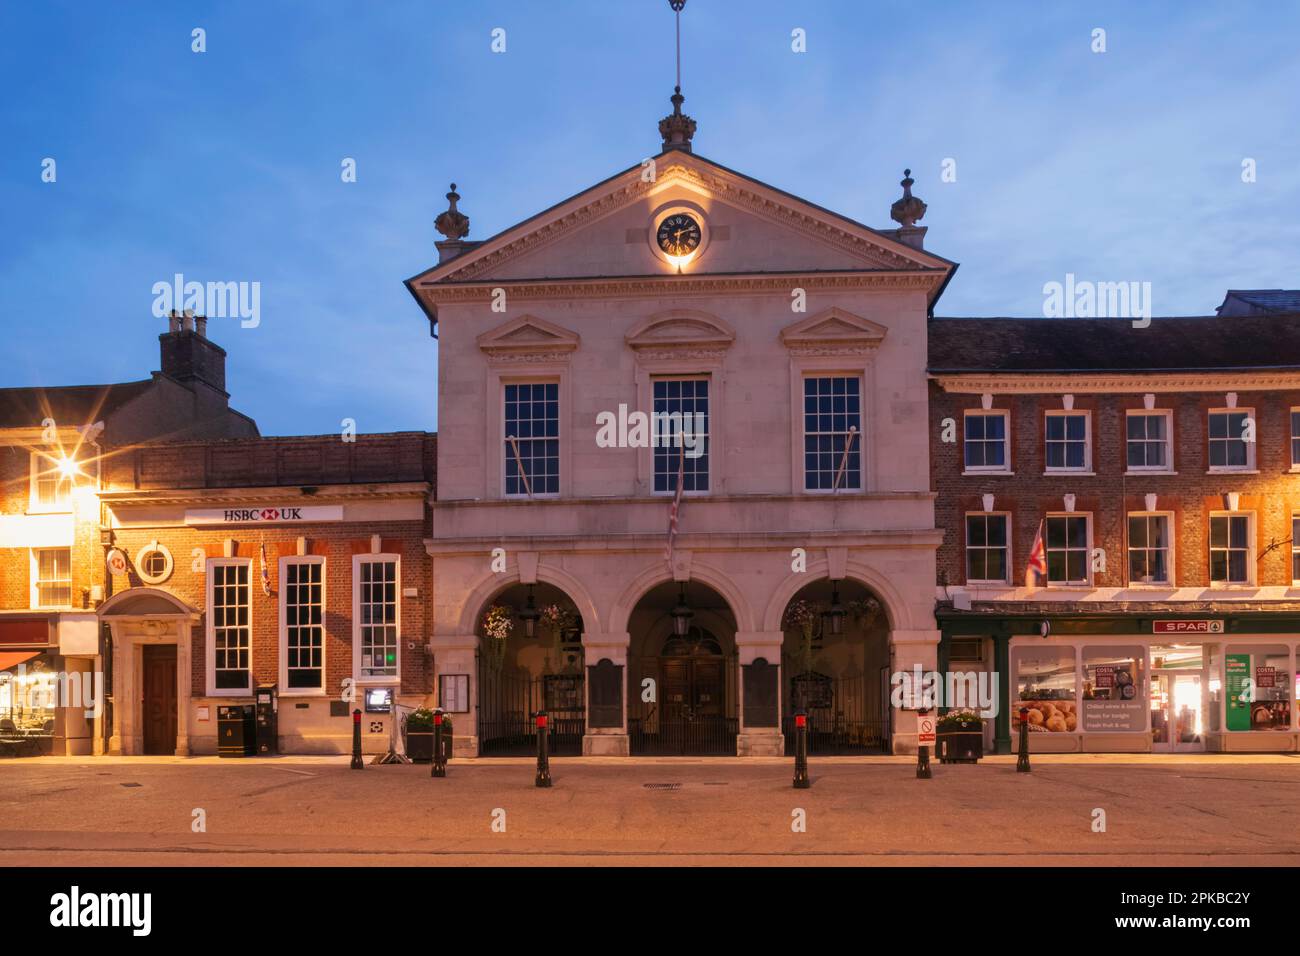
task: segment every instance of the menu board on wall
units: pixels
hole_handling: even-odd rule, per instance
[[[1227,713],[1226,723],[1228,731],[1243,731],[1251,729],[1251,710],[1249,702],[1242,700],[1250,674],[1251,654],[1226,654],[1225,659],[1225,674]]]

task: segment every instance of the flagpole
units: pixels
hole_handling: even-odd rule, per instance
[[[849,455],[854,441],[857,435],[857,426],[850,426],[844,452],[833,484],[832,493],[837,493],[841,479],[845,472]]]
[[[531,498],[532,494],[530,485],[527,474],[520,455],[517,439],[513,436],[507,436],[507,441],[510,443],[525,490],[527,496]]]

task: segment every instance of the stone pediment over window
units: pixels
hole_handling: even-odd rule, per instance
[[[479,347],[491,360],[502,362],[544,362],[565,361],[580,344],[580,338],[578,334],[532,315],[522,315],[478,336],[476,340]]]
[[[787,327],[780,332],[781,341],[791,353],[806,355],[859,354],[876,350],[888,331],[886,327],[837,307],[832,307]]]
[[[641,356],[692,357],[720,355],[734,343],[736,333],[727,323],[712,314],[695,310],[675,309],[654,314],[638,323],[626,336],[625,342]]]

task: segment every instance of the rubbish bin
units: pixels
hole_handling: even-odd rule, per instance
[[[222,757],[243,757],[253,755],[256,751],[255,709],[252,704],[246,705],[222,705],[218,707],[218,755]]]
[[[278,755],[278,690],[276,684],[260,684],[257,689],[255,706],[256,718],[256,747],[255,752],[259,755]]]

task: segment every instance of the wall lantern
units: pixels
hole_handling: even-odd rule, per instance
[[[839,581],[835,579],[832,583],[832,592],[831,603],[824,615],[831,635],[838,635],[842,634],[844,619],[846,615],[846,610],[839,597],[838,588]]]
[[[679,587],[679,601],[669,612],[673,622],[673,630],[676,637],[684,638],[688,635],[694,613],[686,602],[685,593],[685,586],[683,582]]]
[[[529,584],[526,606],[518,615],[524,626],[525,637],[531,639],[535,636],[537,623],[542,613],[535,607],[534,590],[534,585]]]

